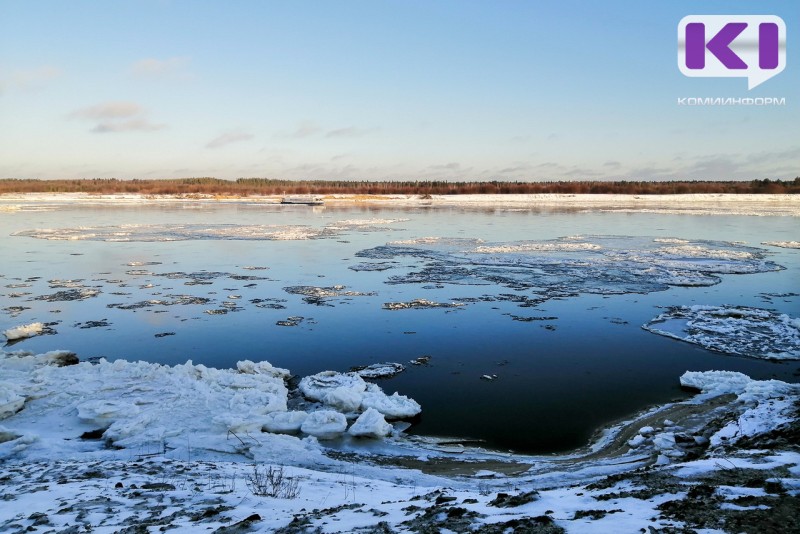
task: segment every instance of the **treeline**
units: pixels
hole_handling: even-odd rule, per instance
[[[68,180],[46,180],[6,179],[0,180],[0,193],[70,193],[113,194],[134,193],[146,195],[194,195],[241,196],[313,194],[354,194],[377,195],[400,194],[417,195],[488,194],[625,194],[648,195],[697,193],[760,194],[800,193],[800,177],[790,181],[772,180],[768,179],[747,181],[613,181],[487,182],[404,181],[373,182],[369,181],[329,181],[323,180],[301,181],[253,178],[241,178],[234,181],[211,178],[198,178],[142,180],[94,179]]]

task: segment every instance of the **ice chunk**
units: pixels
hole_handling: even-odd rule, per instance
[[[404,371],[406,367],[399,363],[394,363],[388,362],[386,363],[377,363],[366,366],[352,368],[351,370],[355,372],[363,378],[371,379],[380,378],[390,378]]]
[[[82,420],[103,427],[108,427],[112,422],[121,417],[126,417],[138,413],[139,409],[134,405],[129,402],[112,400],[92,400],[84,403],[78,406],[78,417]]]
[[[680,378],[680,382],[681,386],[697,390],[703,393],[711,393],[718,394],[733,393],[738,394],[744,391],[747,386],[751,381],[750,377],[742,373],[730,371],[716,371],[696,372],[686,371]]]
[[[308,413],[301,411],[286,411],[282,412],[274,412],[267,414],[263,422],[263,430],[274,433],[295,433],[299,432],[302,425],[308,417]]]
[[[316,401],[324,402],[326,395],[333,390],[339,388],[345,388],[350,389],[357,393],[365,392],[367,384],[362,378],[355,373],[341,373],[333,371],[325,371],[314,375],[304,377],[300,382],[298,387],[301,392],[306,398]]]
[[[341,412],[354,412],[359,409],[363,398],[362,394],[350,387],[338,387],[326,393],[323,402],[327,405]]]
[[[20,389],[13,384],[5,382],[0,382],[0,420],[10,416],[22,409],[26,399],[20,395]]]
[[[348,433],[353,436],[360,437],[381,438],[390,434],[392,430],[392,426],[386,422],[384,416],[376,410],[372,408],[368,408],[365,412],[361,414],[358,418],[348,430]]]
[[[12,341],[36,336],[41,334],[45,328],[44,324],[40,322],[36,322],[24,325],[23,325],[6,330],[3,333],[8,341]]]
[[[628,441],[629,446],[633,448],[639,447],[641,445],[647,441],[647,438],[646,438],[640,434],[638,434],[633,438],[629,440]]]
[[[263,361],[255,363],[249,360],[245,360],[237,362],[237,368],[241,373],[250,374],[262,374],[283,379],[287,379],[291,377],[290,371],[286,369],[275,367],[267,361]]]
[[[396,391],[392,396],[387,396],[380,388],[373,384],[370,384],[363,397],[361,408],[365,410],[372,408],[376,410],[388,418],[393,419],[400,419],[413,417],[417,415],[421,412],[421,406],[415,401],[406,396],[400,395]]]
[[[338,412],[330,410],[322,410],[309,414],[301,426],[301,431],[319,439],[332,439],[341,435],[347,429],[347,421],[344,415]]]

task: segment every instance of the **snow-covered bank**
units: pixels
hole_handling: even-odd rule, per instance
[[[712,215],[730,214],[764,216],[800,216],[800,195],[784,194],[687,194],[665,195],[579,194],[510,194],[434,195],[430,196],[394,194],[386,195],[334,194],[323,197],[326,205],[368,204],[405,207],[412,206],[455,208],[542,209],[557,209],[634,212],[651,212],[677,214]],[[217,197],[209,195],[141,195],[137,194],[95,195],[80,193],[21,193],[0,195],[0,212],[7,212],[57,209],[59,204],[130,204],[179,202],[184,203],[232,203],[279,204],[281,196],[253,197]]]
[[[348,419],[336,406],[350,411],[376,391],[357,374],[325,373],[304,379],[300,388],[308,401],[321,400],[310,412],[287,411],[287,371],[263,362],[241,362],[236,370],[220,370],[188,364],[174,367],[132,362],[75,363],[75,356],[63,350],[43,354],[3,353],[0,357],[0,450],[3,486],[0,490],[0,530],[16,532],[30,527],[72,532],[157,531],[168,528],[182,533],[208,529],[232,532],[414,532],[422,531],[635,532],[642,528],[706,528],[739,531],[789,531],[794,525],[800,491],[800,455],[797,444],[800,386],[776,381],[756,381],[736,372],[685,373],[680,382],[702,392],[688,401],[650,410],[605,432],[589,450],[556,457],[527,457],[436,445],[436,440],[412,440],[398,435],[379,441],[346,437],[326,446],[311,436],[263,432],[262,427],[283,423],[291,430],[316,417],[315,428]],[[355,435],[379,435],[387,429],[378,405],[368,405],[351,427]],[[270,498],[264,475],[268,465],[280,470],[285,484],[296,483],[296,494]],[[502,466],[523,466],[512,477]]]

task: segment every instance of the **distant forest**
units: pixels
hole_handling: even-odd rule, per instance
[[[504,182],[392,181],[381,182],[363,181],[318,180],[304,181],[252,178],[229,180],[205,178],[138,180],[98,179],[64,180],[44,180],[6,179],[0,180],[0,193],[74,193],[109,194],[136,193],[146,195],[192,195],[247,196],[295,194],[340,194],[387,195],[391,194],[424,195],[484,194],[625,194],[648,195],[702,193],[763,194],[800,193],[800,176],[791,181],[772,180],[768,179],[747,181],[563,181],[539,182]]]

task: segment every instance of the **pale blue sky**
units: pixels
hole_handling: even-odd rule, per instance
[[[0,178],[151,178],[202,176],[337,179],[564,180],[577,179],[714,179],[793,178],[800,174],[800,81],[798,75],[800,5],[795,2],[731,2],[423,1],[92,1],[0,1]],[[781,74],[749,92],[745,78],[686,78],[677,69],[677,24],[685,15],[696,14],[775,14],[785,19],[788,38],[787,67]],[[680,97],[784,97],[785,107],[678,107]]]

